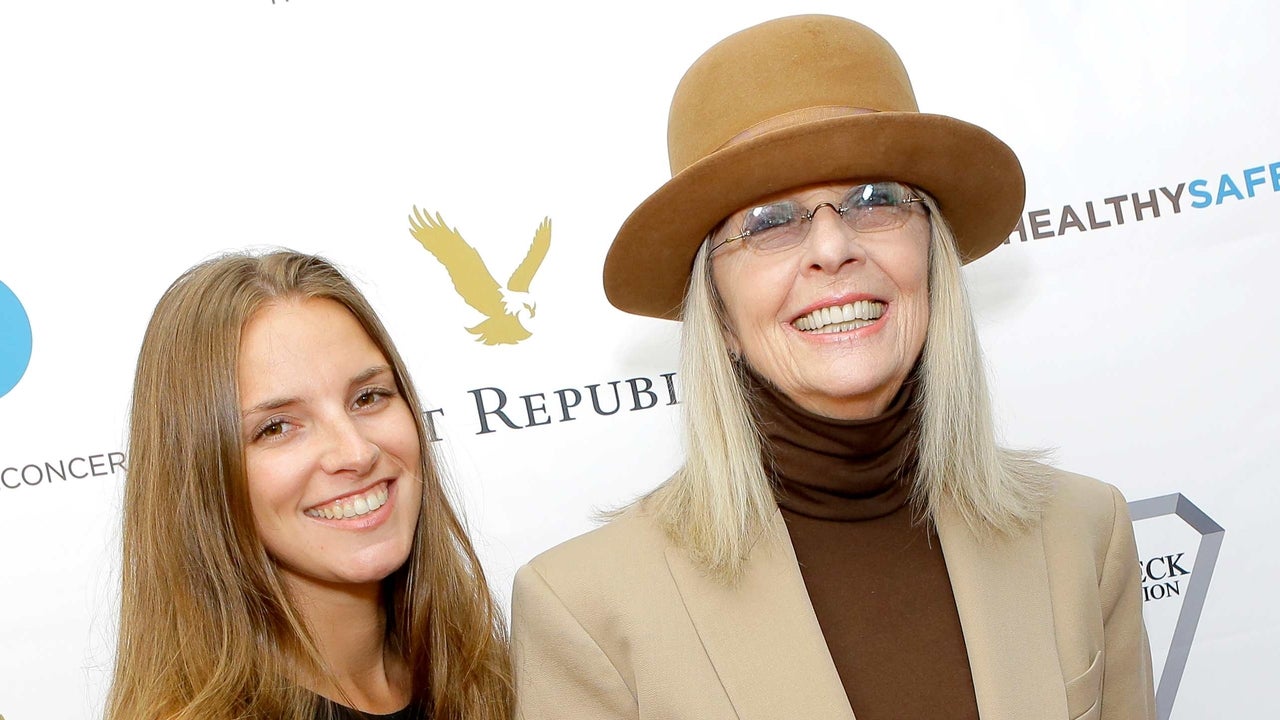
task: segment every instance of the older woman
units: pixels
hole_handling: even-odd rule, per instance
[[[123,587],[116,668],[106,716],[108,720],[337,719],[349,718],[506,720],[511,714],[511,686],[504,627],[468,538],[444,490],[428,445],[418,398],[405,366],[376,314],[358,290],[332,264],[313,256],[284,252],[259,256],[230,254],[189,269],[160,299],[144,337],[134,386],[123,524]]]
[[[623,311],[684,321],[683,360],[688,456],[680,472],[604,527],[546,552],[517,573],[513,606],[513,643],[519,707],[524,718],[976,718],[995,720],[1154,718],[1154,704],[1134,541],[1124,499],[1109,485],[1045,467],[996,445],[976,336],[960,278],[960,266],[998,247],[1022,212],[1023,178],[1016,156],[990,133],[957,119],[919,113],[904,67],[885,40],[857,23],[824,15],[775,20],[730,36],[703,55],[683,78],[672,105],[668,137],[674,177],[634,211],[614,241],[604,268],[607,295]]]

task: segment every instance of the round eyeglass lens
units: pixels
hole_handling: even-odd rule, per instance
[[[756,207],[749,210],[743,222],[743,231],[750,243],[761,249],[774,249],[796,242],[803,234],[800,221],[802,211],[794,201],[787,200]]]
[[[891,229],[904,223],[909,205],[906,201],[911,199],[911,191],[905,186],[896,182],[878,182],[853,187],[845,198],[843,215],[850,226],[856,230],[865,232]]]

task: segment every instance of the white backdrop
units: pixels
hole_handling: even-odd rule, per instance
[[[879,30],[903,55],[923,110],[954,115],[988,128],[1018,151],[1028,174],[1028,213],[1010,245],[968,268],[1005,440],[1013,446],[1054,447],[1059,465],[1118,485],[1144,514],[1138,537],[1151,598],[1146,607],[1159,676],[1173,657],[1161,691],[1164,717],[1259,717],[1280,666],[1273,440],[1280,432],[1276,304],[1267,301],[1280,254],[1280,98],[1275,91],[1280,10],[1264,2],[1009,2],[811,3],[479,4],[244,0],[200,3],[116,2],[6,3],[0,17],[0,284],[0,405],[0,714],[9,720],[98,717],[109,678],[117,601],[121,458],[133,361],[151,308],[170,281],[191,264],[227,248],[278,244],[330,256],[351,273],[379,309],[437,415],[441,452],[456,482],[493,585],[505,598],[515,568],[541,550],[592,527],[591,512],[623,503],[663,479],[679,463],[678,418],[661,375],[676,370],[676,325],[624,315],[607,304],[598,279],[607,244],[628,212],[667,177],[664,122],[674,84],[697,55],[730,32],[796,10],[849,15]],[[553,219],[551,249],[531,287],[538,306],[530,338],[516,345],[480,345],[463,329],[483,319],[456,295],[444,268],[408,235],[407,217],[414,206],[439,213],[476,248],[500,283],[519,264],[542,217]],[[493,432],[481,434],[475,392],[492,409],[496,392],[502,390],[513,422],[528,425],[523,395],[544,395],[551,423],[514,430],[488,415]],[[629,378],[648,378],[660,402],[635,411]],[[556,391],[571,387],[584,396],[572,422],[562,422]],[[606,412],[619,388],[621,410],[597,415],[587,388],[594,383]],[[30,357],[14,323],[20,314],[32,329]]]

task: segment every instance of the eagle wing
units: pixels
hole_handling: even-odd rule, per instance
[[[502,316],[504,312],[500,287],[487,268],[478,252],[468,244],[456,230],[448,228],[440,214],[436,213],[434,219],[414,206],[413,213],[409,218],[411,235],[445,267],[457,292],[467,304],[488,317]]]
[[[522,324],[518,317],[513,315],[490,316],[474,327],[467,328],[468,332],[478,336],[477,340],[487,345],[510,344],[516,344],[532,335]]]
[[[534,277],[545,257],[549,249],[551,238],[551,221],[549,217],[543,220],[536,232],[527,255],[511,276],[507,286],[509,290],[527,293]]]

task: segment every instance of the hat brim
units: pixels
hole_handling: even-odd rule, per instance
[[[951,117],[911,112],[877,112],[826,119],[769,132],[713,153],[679,172],[638,206],[621,227],[608,252],[604,267],[604,288],[612,305],[629,313],[678,320],[693,261],[701,241],[721,220],[757,199],[789,189],[822,182],[896,180],[924,190],[934,198],[955,235],[964,263],[983,256],[1005,241],[1022,213],[1026,185],[1019,160],[1010,148],[986,130]]]

